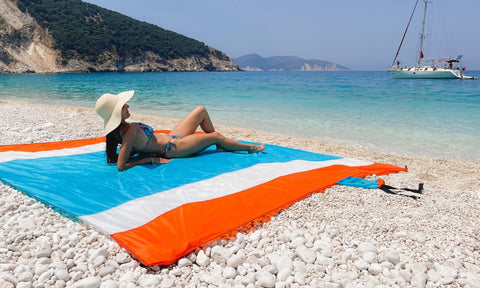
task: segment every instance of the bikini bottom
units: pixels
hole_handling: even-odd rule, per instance
[[[181,136],[173,135],[169,135],[173,138],[166,144],[165,149],[165,153],[170,152],[175,145],[175,144],[172,140],[175,139],[181,139]]]

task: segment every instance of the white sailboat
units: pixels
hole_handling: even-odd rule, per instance
[[[464,75],[463,72],[465,69],[461,61],[462,55],[461,55],[456,58],[445,57],[447,58],[434,58],[428,59],[424,58],[423,49],[423,44],[425,36],[425,24],[427,13],[428,0],[422,0],[424,3],[424,9],[422,25],[422,29],[420,35],[420,50],[418,54],[417,65],[413,67],[401,67],[400,63],[397,59],[402,45],[419,0],[417,0],[404,33],[391,67],[388,70],[390,74],[391,78],[408,79],[477,79],[477,77]]]

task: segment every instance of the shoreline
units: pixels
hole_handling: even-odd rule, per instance
[[[264,139],[271,142],[264,142],[266,143],[286,146],[290,148],[305,149],[296,145],[303,145],[313,150],[308,150],[312,152],[337,155],[338,151],[346,154],[337,156],[358,158],[360,154],[369,157],[374,156],[380,159],[387,159],[411,161],[412,158],[416,161],[438,161],[442,163],[446,162],[451,163],[455,166],[465,164],[475,165],[480,164],[480,162],[448,158],[431,157],[419,155],[388,153],[367,147],[352,145],[340,142],[333,142],[326,140],[321,140],[261,131],[246,128],[214,123],[216,128],[227,136],[241,140],[254,141],[260,142]],[[68,109],[72,111],[70,118],[86,113],[92,114],[90,118],[99,118],[97,122],[95,119],[89,119],[87,124],[96,125],[92,132],[97,132],[87,137],[97,137],[102,135],[101,129],[97,129],[99,125],[103,125],[101,120],[95,112],[93,108],[83,106],[59,104],[49,104],[32,102],[21,100],[4,99],[0,98],[0,105],[4,104],[17,105],[24,104],[28,106],[49,107],[57,107],[60,109]],[[131,119],[153,124],[154,129],[170,129],[182,119],[157,116],[135,112],[131,112]],[[26,139],[13,138],[0,140],[0,145],[13,144],[22,144],[22,142],[15,142],[15,140],[21,141]],[[64,135],[57,140],[41,140],[44,141],[57,141],[78,139]],[[36,129],[41,130],[41,126]],[[287,144],[277,144],[283,142]],[[255,140],[252,136],[256,137]]]
[[[480,157],[476,150],[480,143],[477,126],[475,107],[477,107],[475,85],[470,82],[460,81],[452,85],[452,81],[420,81],[406,85],[390,79],[386,73],[359,72],[356,76],[350,72],[340,75],[325,75],[321,77],[311,73],[277,73],[271,72],[260,75],[220,73],[204,74],[200,73],[186,74],[179,73],[111,74],[40,76],[5,77],[4,98],[51,104],[75,105],[93,108],[97,95],[118,90],[136,89],[131,111],[158,116],[181,118],[196,105],[205,105],[217,123],[271,133],[288,135],[379,151],[387,154],[408,155],[420,155],[427,158],[448,159],[480,163]],[[434,100],[428,92],[432,89],[437,92]],[[371,81],[376,83],[375,87],[370,87]],[[287,86],[277,86],[284,81]],[[179,91],[178,83],[184,83]],[[295,117],[285,118],[287,114]],[[253,90],[247,87],[258,87]]]
[[[279,145],[320,153],[409,167],[409,172],[382,176],[387,184],[395,187],[416,189],[419,183],[425,183],[425,191],[419,200],[387,194],[380,190],[366,190],[338,185],[293,204],[259,228],[245,235],[241,234],[235,239],[213,243],[197,254],[193,253],[170,267],[143,268],[107,236],[82,223],[73,222],[7,185],[1,184],[0,224],[4,230],[0,244],[0,277],[10,283],[50,284],[62,287],[90,281],[97,284],[89,287],[124,287],[129,283],[146,287],[203,286],[223,284],[227,287],[254,285],[275,277],[277,285],[318,286],[372,285],[425,287],[452,286],[472,287],[480,286],[480,221],[476,215],[480,206],[480,163],[386,154],[359,148],[220,125],[215,125],[218,131],[235,139]],[[37,104],[0,99],[0,112],[4,117],[4,128],[0,132],[0,145],[67,140],[100,136],[103,123],[91,108],[73,106]],[[171,129],[178,120],[132,113],[132,119],[149,123],[156,129]],[[234,269],[214,255],[224,247],[232,255],[242,251],[246,254],[244,261]],[[316,261],[310,264],[295,254],[299,242],[316,249]],[[275,254],[284,251],[293,265],[287,267],[273,267]],[[290,269],[290,274],[284,278],[280,268]],[[204,266],[203,255],[207,258]]]

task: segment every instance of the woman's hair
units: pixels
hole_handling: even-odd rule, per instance
[[[106,153],[107,163],[109,164],[116,163],[118,158],[117,150],[118,146],[118,145],[122,143],[122,139],[120,133],[120,126],[119,126],[111,132],[107,134],[106,139]]]

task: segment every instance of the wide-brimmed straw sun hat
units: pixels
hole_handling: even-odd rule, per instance
[[[100,97],[96,102],[95,109],[96,113],[103,118],[104,122],[104,135],[106,135],[112,131],[120,125],[122,119],[121,112],[123,105],[127,102],[132,98],[134,94],[133,90],[129,91],[122,92],[117,95],[113,94],[105,94]]]

